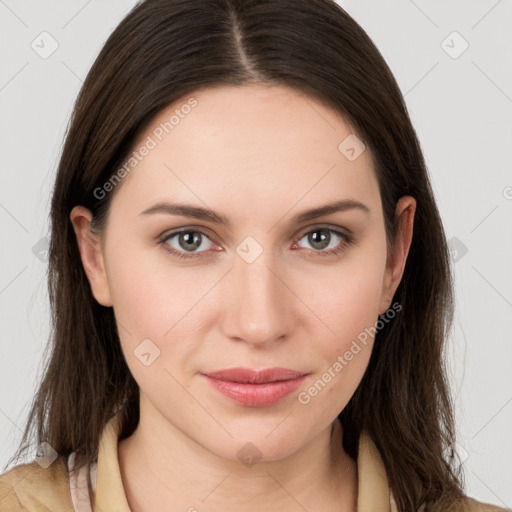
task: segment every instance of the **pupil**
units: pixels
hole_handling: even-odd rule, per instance
[[[329,241],[328,240],[329,236],[325,234],[328,232],[325,230],[318,230],[316,231],[315,231],[309,236],[310,240],[309,240],[312,245],[315,246],[315,244],[319,244],[318,249],[322,249],[328,246]],[[318,237],[317,234],[321,234]]]
[[[186,232],[188,233],[183,233],[181,239],[185,241],[185,244],[189,244],[188,247],[181,244],[181,240],[180,239],[180,244],[183,248],[187,249],[194,249],[200,246],[200,235],[196,233],[194,237],[194,232]]]

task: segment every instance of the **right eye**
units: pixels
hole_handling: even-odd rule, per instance
[[[209,248],[204,246],[204,240],[205,238],[209,240],[208,236],[205,232],[195,229],[182,229],[165,235],[165,237],[159,241],[169,253],[179,258],[184,258],[184,259],[197,257],[199,253],[207,251],[195,251],[200,248],[207,249]],[[175,242],[175,246],[167,243],[172,240]]]

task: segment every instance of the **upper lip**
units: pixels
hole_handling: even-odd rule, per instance
[[[259,370],[241,367],[235,367],[237,368],[232,368],[204,373],[206,376],[220,380],[242,383],[251,383],[255,384],[273,382],[277,381],[288,380],[306,375],[306,373],[299,371],[283,368],[275,367]]]

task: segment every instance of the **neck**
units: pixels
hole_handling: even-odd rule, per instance
[[[186,433],[177,428],[160,415],[161,420],[156,422],[153,415],[144,414],[145,409],[141,408],[139,425],[131,436],[119,442],[119,463],[126,496],[132,512],[153,512],[168,511],[171,504],[173,510],[223,512],[232,510],[280,512],[303,509],[310,511],[314,510],[355,512],[357,500],[357,465],[342,449],[342,427],[337,419],[310,442],[285,459],[270,461],[259,461],[250,466],[241,464],[239,460],[229,460],[218,456],[188,437]]]

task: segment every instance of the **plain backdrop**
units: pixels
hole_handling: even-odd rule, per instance
[[[369,34],[386,59],[401,88],[422,146],[455,263],[457,311],[449,347],[448,363],[456,410],[459,454],[463,460],[467,495],[503,506],[512,506],[512,264],[512,0],[348,0],[339,2]],[[41,370],[42,356],[49,332],[49,311],[46,287],[46,241],[50,193],[69,115],[84,77],[109,34],[134,4],[134,0],[0,0],[0,222],[1,228],[0,301],[1,314],[0,333],[0,473],[17,446]]]

